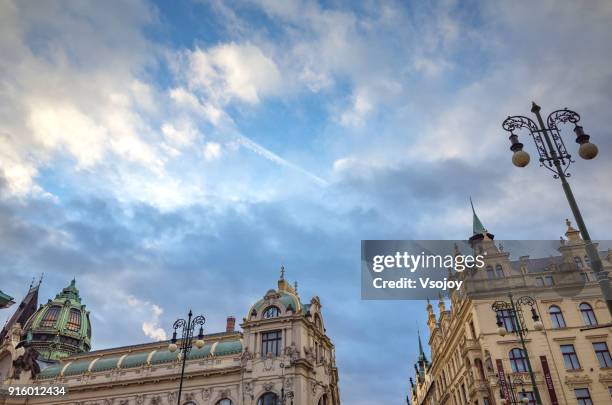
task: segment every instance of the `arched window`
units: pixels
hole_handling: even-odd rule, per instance
[[[278,307],[274,306],[270,306],[264,311],[263,316],[264,319],[274,318],[280,316],[280,310]]]
[[[478,358],[476,359],[475,360],[475,364],[478,370],[479,374],[481,380],[485,380],[485,375],[483,366],[482,361]]]
[[[69,313],[69,317],[67,325],[67,329],[75,332],[80,330],[81,324],[81,312],[77,309],[72,308]]]
[[[504,278],[504,273],[501,265],[499,264],[497,264],[495,268],[496,270],[496,277],[499,278]]]
[[[233,405],[231,400],[226,398],[220,400],[215,404],[218,405]]]
[[[327,395],[325,394],[319,399],[318,404],[319,405],[326,405],[330,404],[328,402]]]
[[[502,323],[505,328],[508,332],[514,332],[516,328],[513,326],[515,326],[515,322],[514,318],[512,314],[509,310],[499,310],[497,311],[497,315],[499,319]]]
[[[575,258],[574,256],[574,261],[578,269],[582,269],[584,267],[583,264],[582,259],[580,257],[576,256]]]
[[[492,265],[491,267],[490,265],[486,267],[487,277],[489,279],[493,279],[495,278],[495,274]]]
[[[554,328],[565,328],[566,326],[562,311],[561,310],[558,306],[554,305],[550,306],[548,311],[550,316],[553,327]]]
[[[579,306],[580,311],[582,315],[583,321],[586,326],[594,326],[598,324],[597,321],[595,314],[590,304],[586,303],[581,303]]]
[[[518,348],[514,348],[509,352],[509,356],[511,367],[513,372],[526,372],[528,368],[527,367],[526,357],[522,349]]]
[[[260,397],[257,403],[257,405],[279,405],[279,401],[278,397],[275,393],[269,392],[267,392]]]
[[[41,327],[54,327],[59,316],[59,315],[61,308],[58,306],[53,306],[48,309],[43,318],[41,322]]]

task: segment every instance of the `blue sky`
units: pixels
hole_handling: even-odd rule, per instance
[[[361,239],[462,239],[471,233],[470,194],[485,225],[500,239],[558,239],[569,213],[559,185],[535,164],[519,171],[511,165],[508,139],[500,124],[507,115],[528,114],[533,99],[547,112],[568,106],[582,113],[584,127],[601,150],[598,159],[573,165],[571,181],[594,238],[610,240],[612,195],[609,178],[612,140],[608,117],[612,96],[611,3],[606,1],[537,2],[443,1],[420,2],[172,1],[168,2],[3,2],[0,6],[0,214],[0,289],[19,298],[33,277],[45,272],[42,299],[52,296],[74,276],[93,317],[95,349],[159,339],[189,307],[208,316],[210,332],[222,330],[227,315],[244,316],[250,305],[274,285],[282,262],[290,279],[298,279],[304,301],[317,294],[323,303],[327,330],[336,344],[342,397],[346,404],[403,403],[416,354],[416,324],[425,330],[425,303],[360,301],[359,248]],[[575,153],[572,131],[566,127],[566,145]],[[522,133],[533,163],[534,148]]]

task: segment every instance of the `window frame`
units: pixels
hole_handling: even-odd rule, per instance
[[[262,357],[266,357],[270,352],[275,358],[281,354],[282,338],[282,330],[273,330],[269,331],[262,332],[261,341],[261,353]]]
[[[612,368],[612,357],[609,350],[607,342],[592,342],[594,352],[600,366],[600,368]],[[603,348],[597,348],[596,345],[603,345]]]
[[[548,310],[549,316],[551,320],[552,325],[554,329],[559,329],[566,328],[567,326],[564,317],[563,313],[560,307],[556,305],[551,305]],[[557,310],[553,312],[553,309]]]
[[[574,344],[565,344],[560,346],[560,350],[562,354],[563,359],[566,370],[581,370],[581,365],[579,359],[576,352]],[[566,347],[569,351],[564,351]],[[572,348],[570,353],[569,348]]]
[[[585,387],[586,388],[575,388],[574,390],[576,398],[577,404],[580,405],[593,405],[593,403],[592,398],[591,398],[589,389]],[[586,392],[586,396],[579,396],[579,391]]]
[[[594,311],[592,306],[588,302],[583,302],[579,304],[579,310],[580,310],[584,326],[597,326],[598,324],[597,318]]]
[[[271,397],[271,404],[272,405],[278,405],[280,401],[279,402],[279,397],[275,392],[269,391],[264,393],[258,398],[257,405],[269,405],[270,403],[270,402],[264,402],[267,398],[265,397]]]
[[[528,372],[528,367],[527,362],[526,355],[523,349],[517,347],[510,350],[508,356],[509,354],[509,359],[511,366],[512,372],[517,373],[521,373]]]
[[[281,315],[281,311],[280,308],[274,305],[270,305],[272,306],[267,307],[263,313],[262,314],[262,319],[271,319],[279,317]],[[271,312],[275,312],[272,315]]]
[[[70,308],[68,315],[68,320],[66,324],[66,327],[69,331],[74,332],[79,332],[82,326],[81,311],[75,308]],[[74,318],[76,321],[72,320]]]
[[[40,327],[45,328],[53,328],[58,322],[61,311],[61,307],[57,305],[53,305],[48,308],[40,322]]]

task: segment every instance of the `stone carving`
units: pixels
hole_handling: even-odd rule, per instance
[[[250,352],[247,346],[245,349],[240,358],[242,366],[245,367],[248,362],[248,361],[252,360],[253,356]]]
[[[19,380],[22,372],[25,371],[30,371],[30,378],[34,379],[36,375],[40,372],[40,368],[37,362],[38,354],[33,348],[29,347],[25,347],[25,352],[13,361],[13,373],[12,378],[18,380]]]
[[[167,396],[168,398],[168,402],[171,403],[175,403],[177,401],[176,396],[177,396],[177,392],[171,391],[172,392],[168,392]]]
[[[273,383],[264,383],[263,386],[264,390],[267,391],[271,391],[273,389],[274,385]]]
[[[293,385],[293,377],[287,377],[286,379],[285,377],[284,385],[285,389],[292,389]]]
[[[274,367],[274,360],[272,356],[272,353],[268,353],[265,360],[264,361],[264,370],[267,371],[271,371]]]
[[[251,382],[246,382],[244,386],[244,390],[246,394],[252,395],[254,387],[254,384]]]
[[[313,362],[316,360],[313,348],[310,346],[305,346],[304,348],[304,352],[307,359]]]
[[[151,399],[150,404],[153,405],[162,405],[162,400],[159,396],[155,396]]]
[[[313,395],[315,395],[317,391],[317,383],[315,381],[311,381],[311,388]]]
[[[113,405],[114,401],[114,399],[104,399],[103,401],[103,405]]]
[[[129,400],[125,399],[121,400],[120,399],[119,405],[129,405]]]
[[[144,395],[139,395],[137,396],[136,397],[136,404],[139,405],[143,405],[144,403],[144,399],[145,399]]]
[[[230,396],[231,392],[231,390],[229,389],[224,389],[220,391],[220,397],[223,398],[228,398]]]
[[[212,392],[211,388],[204,388],[201,393],[203,400],[207,400],[206,401],[210,399]]]
[[[300,356],[300,351],[297,347],[294,341],[293,343],[292,341],[291,345],[286,347],[285,350],[285,355],[289,357],[292,363],[298,360]]]

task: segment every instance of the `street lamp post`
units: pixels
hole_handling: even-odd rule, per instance
[[[513,332],[519,337],[526,360],[528,370],[531,380],[534,394],[537,405],[541,405],[542,403],[539,391],[536,382],[531,363],[525,342],[525,337],[528,331],[524,320],[522,306],[529,306],[531,311],[532,318],[534,322],[534,329],[539,331],[543,329],[543,325],[534,307],[535,303],[534,299],[528,296],[524,296],[519,298],[515,301],[512,294],[508,293],[509,301],[496,301],[492,304],[492,308],[496,315],[499,336],[505,336],[507,331],[507,326],[500,315],[500,312],[511,319],[511,332]]]
[[[179,319],[174,322],[173,327],[173,333],[171,341],[168,347],[169,352],[174,352],[178,349],[180,350],[181,360],[181,371],[179,389],[177,401],[177,405],[181,405],[181,398],[185,367],[187,355],[191,350],[193,343],[193,334],[197,324],[200,326],[199,331],[195,345],[198,349],[204,346],[203,326],[205,322],[205,318],[201,315],[194,317],[193,316],[191,309],[188,314],[188,319]],[[177,330],[181,328],[181,335],[180,348],[177,344]]]
[[[590,136],[586,134],[581,126],[577,125],[580,119],[579,113],[566,109],[554,111],[548,117],[546,126],[540,113],[541,107],[532,102],[531,112],[536,116],[539,126],[530,118],[522,116],[512,116],[503,121],[502,127],[510,133],[511,149],[513,153],[512,161],[516,167],[525,167],[530,161],[529,154],[523,150],[523,144],[519,142],[518,136],[513,132],[517,129],[525,128],[529,130],[539,155],[540,166],[547,168],[554,173],[553,178],[559,178],[570,207],[585,244],[585,248],[593,270],[604,296],[611,316],[612,316],[612,290],[607,273],[604,269],[596,247],[592,242],[581,213],[567,179],[571,174],[566,170],[574,161],[567,151],[557,124],[570,122],[575,125],[574,130],[576,137],[575,141],[579,144],[579,155],[584,159],[589,160],[595,158],[598,153],[598,148],[593,144],[589,142]]]
[[[511,397],[509,398],[510,404],[515,405],[521,405],[529,403],[529,398],[527,395],[522,378],[518,377],[511,378],[510,376],[506,376],[506,381],[503,381],[501,377],[498,377],[498,381],[500,385],[504,384],[508,385]],[[520,385],[520,389],[521,387],[520,396],[516,390]],[[501,396],[503,399],[503,390]]]

